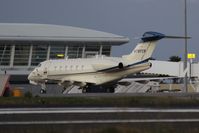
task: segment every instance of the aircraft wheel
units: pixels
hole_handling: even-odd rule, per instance
[[[82,93],[86,93],[87,92],[87,88],[82,88]]]
[[[114,93],[115,89],[114,87],[111,87],[107,89],[107,92],[110,93]]]
[[[40,92],[42,94],[46,94],[46,90],[41,89]]]

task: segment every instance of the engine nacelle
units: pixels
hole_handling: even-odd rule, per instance
[[[118,65],[118,68],[121,69],[124,67],[123,63],[121,61]]]

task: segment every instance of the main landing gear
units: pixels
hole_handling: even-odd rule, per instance
[[[42,94],[46,94],[46,90],[41,89],[40,92]]]
[[[40,93],[42,94],[46,94],[46,87],[45,83],[43,84],[41,84],[41,88]]]

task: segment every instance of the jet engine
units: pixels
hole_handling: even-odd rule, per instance
[[[118,65],[118,68],[121,69],[124,67],[123,63],[121,61]]]

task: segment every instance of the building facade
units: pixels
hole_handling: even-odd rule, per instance
[[[114,45],[120,45],[128,42],[129,40],[128,38],[109,33],[98,31],[80,28],[68,26],[51,25],[43,24],[27,24],[5,23],[0,23],[0,65],[1,73],[7,71],[11,74],[17,75],[20,74],[27,74],[36,66],[41,62],[47,60],[52,59],[75,58],[88,58],[92,56],[99,55],[111,56],[111,47]]]
[[[74,58],[87,58],[96,55],[103,55],[110,56],[111,52],[111,45],[97,45],[99,44],[94,45],[84,44],[85,45],[79,44],[70,44],[62,42],[23,42],[17,41],[19,42],[14,41],[16,42],[5,42],[0,44],[0,65],[2,69],[2,67],[9,68],[25,67],[30,68],[36,66],[41,62],[45,60],[53,59]]]

